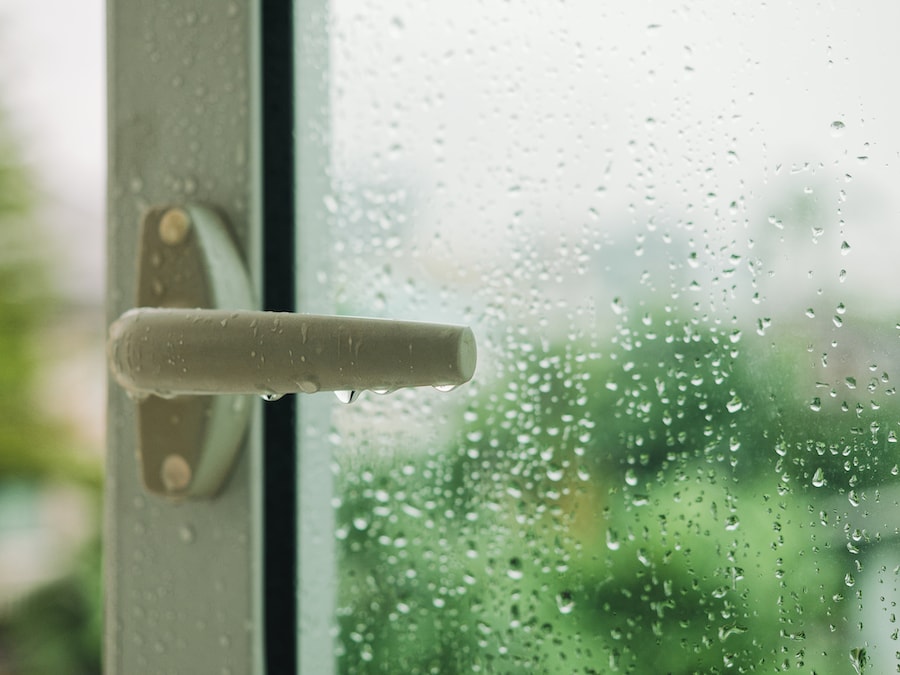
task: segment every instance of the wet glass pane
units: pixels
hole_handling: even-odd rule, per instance
[[[331,7],[330,191],[324,196],[326,252],[307,253],[340,313],[468,323],[479,340],[479,366],[473,382],[450,393],[413,389],[383,396],[367,391],[352,405],[332,404],[331,435],[337,588],[334,628],[337,666],[341,673],[568,672],[893,672],[897,669],[898,530],[898,346],[897,244],[900,99],[888,71],[900,58],[900,6],[893,3],[726,3],[336,2]]]

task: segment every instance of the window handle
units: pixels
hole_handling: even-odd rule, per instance
[[[321,391],[385,391],[418,386],[453,387],[468,381],[474,373],[476,355],[474,337],[469,327],[377,319],[240,310],[141,308],[128,311],[111,325],[108,351],[111,371],[119,384],[137,396],[151,395],[256,394],[272,399],[290,393],[315,393]]]
[[[107,353],[110,370],[116,382],[136,400],[137,447],[144,487],[150,492],[174,499],[210,497],[222,489],[239,450],[249,419],[251,393],[273,401],[288,393],[338,392],[341,399],[350,403],[361,390],[384,392],[406,387],[429,386],[447,390],[469,381],[475,371],[476,349],[473,331],[463,326],[354,317],[309,315],[255,310],[248,276],[223,220],[211,208],[191,205],[153,208],[143,218],[138,259],[136,308],[127,311],[110,325]]]

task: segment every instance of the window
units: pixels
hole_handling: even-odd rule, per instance
[[[896,668],[897,531],[890,514],[897,508],[896,303],[891,294],[898,99],[881,74],[899,48],[887,29],[899,18],[890,3],[866,10],[809,1],[790,8],[699,3],[675,7],[521,3],[392,3],[384,7],[339,1],[295,4],[296,310],[468,323],[479,338],[479,364],[474,381],[454,391],[365,392],[350,406],[322,394],[297,397],[297,439],[266,437],[266,461],[297,451],[296,516],[296,647],[299,672],[706,672],[792,669],[888,672]],[[214,203],[229,217],[260,286],[276,230],[259,220],[277,175],[262,173],[264,189],[254,181],[264,128],[274,108],[256,106],[256,8],[200,2],[197,10],[112,6],[113,128],[124,128],[112,150],[112,317],[129,307],[134,240],[128,232],[146,204],[184,200]],[[108,660],[113,671],[263,671],[265,632],[280,629],[265,608],[293,590],[283,579],[263,579],[280,515],[269,492],[263,541],[263,445],[258,423],[226,491],[214,501],[171,505],[142,495],[131,454],[131,404],[116,392],[111,398],[111,635]]]
[[[325,196],[330,257],[298,253],[305,265],[315,257],[340,312],[471,322],[481,344],[476,381],[452,393],[410,391],[384,397],[368,394],[332,416],[338,593],[338,672],[704,672],[791,668],[821,672],[896,668],[897,552],[892,540],[897,464],[892,252],[897,96],[882,84],[883,63],[897,53],[886,26],[895,9],[862,10],[809,2],[791,8],[700,3],[674,7],[597,4],[479,3],[366,5],[338,0],[331,5],[331,190]]]

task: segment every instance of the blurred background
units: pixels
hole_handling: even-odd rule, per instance
[[[100,673],[100,533],[105,391],[103,348],[105,129],[104,3],[100,0],[30,3],[23,0],[0,0],[0,673]]]

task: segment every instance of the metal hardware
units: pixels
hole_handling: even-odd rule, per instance
[[[137,307],[250,309],[254,305],[249,278],[224,223],[210,208],[191,205],[154,208],[145,214],[141,227],[138,264]],[[148,492],[176,499],[213,496],[223,485],[239,451],[252,408],[252,400],[247,396],[199,396],[167,398],[131,392],[137,401],[138,458],[144,485]],[[145,367],[152,370],[161,364],[146,363]]]
[[[143,220],[138,275],[138,308],[127,311],[110,326],[107,352],[113,377],[138,401],[138,450],[145,489],[171,498],[210,497],[220,490],[239,450],[252,408],[247,393],[273,400],[287,393],[346,392],[345,400],[352,400],[359,390],[391,391],[397,388],[429,385],[448,389],[468,381],[474,374],[477,350],[471,329],[461,326],[336,316],[324,316],[254,311],[249,280],[221,219],[209,208],[193,205],[152,209]]]

